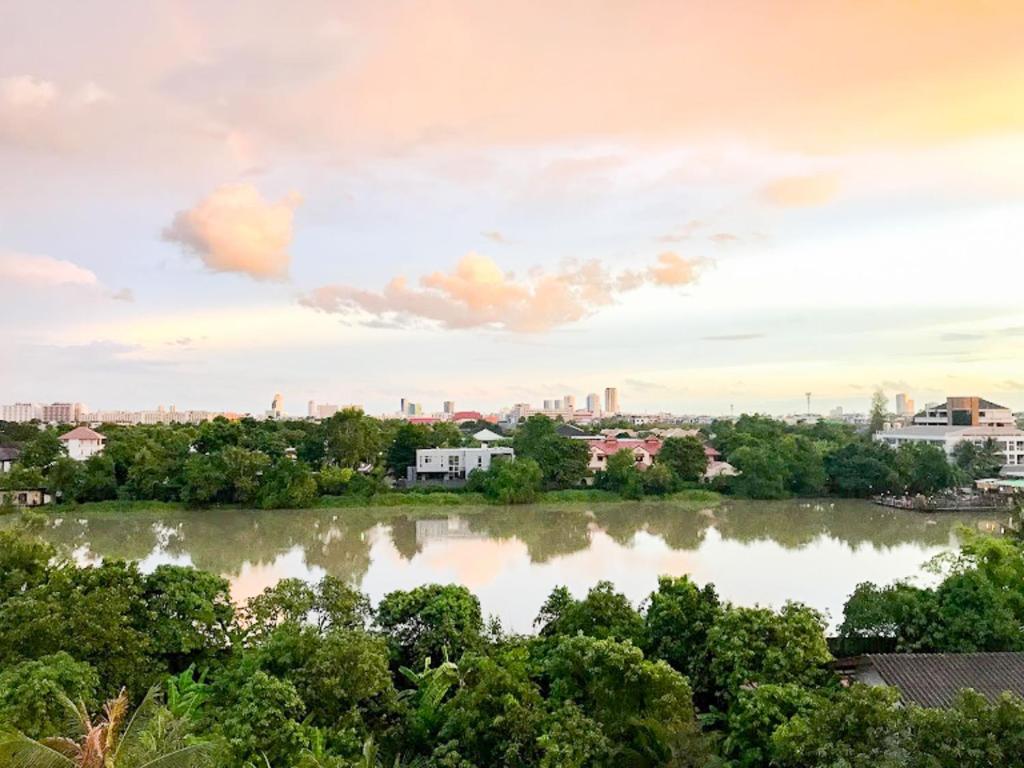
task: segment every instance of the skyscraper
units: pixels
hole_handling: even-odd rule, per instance
[[[902,416],[912,416],[915,412],[915,405],[914,400],[904,393],[900,393],[896,395],[896,414]]]
[[[576,404],[574,395],[567,394],[563,398],[563,403],[565,410],[571,412],[575,411]]]
[[[280,392],[275,394],[272,400],[271,406],[267,413],[267,417],[280,418],[284,415],[283,404],[283,398]]]
[[[454,401],[448,400],[443,402],[443,410],[444,414],[449,415],[453,414],[455,411],[455,405]]]
[[[619,404],[617,388],[613,387],[609,387],[605,389],[605,412],[609,414],[619,414]]]
[[[598,393],[589,393],[586,398],[586,410],[594,415],[600,411],[600,401]]]
[[[317,415],[317,406],[314,400],[309,400],[307,414],[309,418],[315,418]]]

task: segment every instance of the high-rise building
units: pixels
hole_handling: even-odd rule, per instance
[[[443,413],[447,415],[451,415],[455,413],[455,402],[451,400],[447,400],[443,402]]]
[[[51,404],[42,406],[42,420],[47,422],[66,423],[77,423],[80,419],[83,408],[81,403],[53,403]]]
[[[13,403],[15,404],[0,406],[0,420],[11,422],[22,423],[42,418],[42,406],[35,403]]]
[[[403,415],[408,415],[408,411],[409,403],[408,399],[404,397],[400,399],[400,407],[399,412]]]
[[[605,412],[609,414],[617,414],[620,412],[617,388],[613,387],[609,387],[605,389]]]
[[[308,405],[307,416],[310,418],[315,418],[317,414],[317,405],[314,400],[309,400]]]
[[[563,410],[563,401],[560,399],[555,399],[553,402],[553,410],[558,411]]]
[[[564,407],[567,411],[571,412],[575,411],[576,402],[575,400],[575,396],[567,394],[563,398],[563,403]]]
[[[915,413],[915,405],[914,400],[904,393],[900,393],[896,395],[896,414],[900,416],[913,416]]]
[[[270,408],[267,412],[267,416],[271,418],[280,418],[284,415],[283,398],[281,393],[275,393]]]
[[[600,411],[600,401],[598,393],[589,393],[586,398],[586,410],[594,415]]]
[[[555,409],[554,402],[556,401],[549,399],[545,399],[543,402],[543,410],[550,411]]]

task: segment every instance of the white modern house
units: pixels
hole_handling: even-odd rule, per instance
[[[101,434],[87,427],[78,427],[60,436],[59,440],[63,443],[70,458],[80,461],[84,461],[90,457],[101,452],[105,444],[106,438]]]
[[[927,405],[925,410],[915,415],[913,421],[914,426],[996,427],[1016,427],[1016,421],[1012,411],[1006,407],[976,396],[948,397],[945,403]]]
[[[992,440],[1004,456],[1004,468],[1024,467],[1024,431],[1012,426],[966,426],[914,425],[905,428],[880,432],[875,435],[875,439],[895,448],[908,443],[927,443],[941,447],[950,458],[960,442],[970,442],[980,447]]]
[[[442,448],[416,449],[416,467],[410,467],[407,477],[408,482],[464,482],[470,473],[479,469],[485,470],[489,469],[494,458],[501,457],[514,458],[514,450],[510,447],[481,447],[479,448]]]

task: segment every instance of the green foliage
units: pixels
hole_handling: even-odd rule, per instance
[[[644,635],[644,625],[642,617],[637,613],[624,595],[615,592],[614,585],[603,580],[593,587],[583,600],[574,600],[564,587],[556,588],[542,607],[534,625],[539,625],[541,635],[554,637],[584,635],[600,639],[630,640],[636,644],[640,643]]]
[[[958,468],[963,471],[967,479],[972,480],[995,477],[999,476],[1006,459],[995,440],[989,438],[980,446],[965,440],[958,443],[953,452],[953,458]]]
[[[632,450],[622,449],[608,457],[604,470],[600,472],[596,482],[599,487],[616,492],[626,499],[637,499],[642,498],[644,491],[644,482],[641,471],[637,466],[636,458]]]
[[[22,466],[28,468],[45,469],[49,467],[61,457],[66,455],[66,451],[56,431],[51,429],[44,429],[37,432],[31,439],[24,443],[19,461]]]
[[[478,599],[463,587],[451,585],[429,585],[417,587],[410,591],[395,591],[386,595],[377,608],[376,625],[388,635],[392,648],[392,656],[401,665],[409,667],[419,666],[425,659],[438,660],[449,657],[458,660],[466,651],[478,648],[482,642],[483,620]]]
[[[865,497],[876,494],[897,491],[900,486],[900,479],[895,467],[895,452],[883,444],[872,441],[851,441],[829,454],[825,459],[825,467],[828,477],[830,490],[837,495],[851,497]]]
[[[67,714],[62,699],[81,700],[90,708],[97,704],[96,696],[99,686],[99,680],[95,670],[87,663],[77,661],[67,652],[58,653],[19,663],[0,671],[0,732],[12,728],[31,738],[40,738],[61,732],[65,723]]]
[[[217,732],[224,741],[232,765],[293,765],[310,745],[309,734],[301,723],[305,713],[305,705],[294,686],[290,683],[273,677],[262,671],[256,671],[229,695],[222,696]]]
[[[532,459],[539,466],[545,486],[556,488],[568,488],[579,486],[589,474],[588,467],[590,455],[589,448],[583,441],[575,440],[558,435],[555,422],[543,415],[537,414],[530,417],[518,426],[513,438],[513,447],[518,458],[523,459]]]
[[[488,470],[476,470],[470,473],[466,487],[468,491],[481,493],[490,500],[506,505],[534,503],[539,498],[542,479],[542,471],[535,460],[528,458],[519,458],[511,459],[495,458]]]
[[[927,494],[945,489],[955,484],[957,477],[953,467],[948,460],[943,448],[927,443],[905,443],[896,452],[896,463],[903,486],[912,494]]]
[[[657,465],[666,465],[681,481],[692,482],[699,481],[703,476],[707,468],[708,460],[703,443],[695,437],[671,437],[665,439],[656,459]]]
[[[259,492],[259,505],[265,509],[296,508],[308,507],[314,503],[317,492],[316,481],[306,464],[287,458],[281,458],[265,473]]]
[[[787,603],[779,613],[760,608],[733,608],[723,613],[708,632],[708,644],[710,655],[709,673],[717,700],[728,706],[745,686],[771,684],[798,684],[811,687],[823,684],[830,676],[828,666],[832,659],[824,636],[825,620],[817,611],[796,603]]]
[[[383,438],[380,424],[357,409],[345,409],[335,414],[322,424],[325,462],[332,465],[357,469],[364,464],[376,464],[383,445]]]
[[[819,703],[813,693],[803,686],[795,684],[766,684],[740,690],[733,705],[729,710],[726,725],[726,737],[722,746],[723,753],[739,768],[756,768],[771,764],[773,751],[772,739],[776,731],[795,717],[809,715]]]

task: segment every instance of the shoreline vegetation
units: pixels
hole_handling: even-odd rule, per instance
[[[174,504],[198,509],[239,508],[286,509],[363,506],[388,507],[587,503],[634,500],[713,501],[718,496],[765,500],[796,498],[869,498],[880,494],[929,495],[990,475],[1000,459],[990,447],[956,454],[952,462],[934,445],[906,445],[896,451],[845,425],[824,422],[792,426],[758,414],[723,421],[661,440],[652,460],[627,449],[594,459],[587,441],[561,435],[559,423],[538,414],[519,423],[494,444],[514,449],[514,460],[495,459],[489,468],[470,472],[463,488],[423,485],[401,487],[419,449],[473,447],[477,430],[490,424],[441,422],[431,425],[376,419],[351,408],[322,421],[228,420],[220,418],[197,425],[99,426],[106,441],[101,452],[80,461],[67,456],[57,427],[0,422],[0,444],[13,445],[19,458],[10,471],[0,475],[0,490],[46,492],[60,508],[96,503],[127,511],[149,504]],[[704,481],[709,467],[708,453],[722,458],[736,470]],[[611,421],[591,428],[606,426],[610,435],[628,434],[626,425]]]
[[[310,509],[351,509],[358,508],[389,509],[398,508],[414,512],[442,508],[457,508],[467,511],[517,506],[489,499],[481,493],[444,491],[425,492],[419,491],[394,491],[367,497],[339,496],[319,496]],[[556,505],[629,504],[658,504],[673,505],[683,511],[695,511],[719,506],[726,498],[722,494],[704,489],[686,489],[668,495],[638,499],[627,499],[613,492],[596,489],[573,489],[542,492],[530,506]],[[221,504],[197,509],[180,502],[170,502],[147,500],[108,500],[95,502],[80,502],[34,509],[33,512],[47,514],[67,514],[173,512],[185,511],[214,512],[221,510],[243,510],[253,508],[238,504]]]

